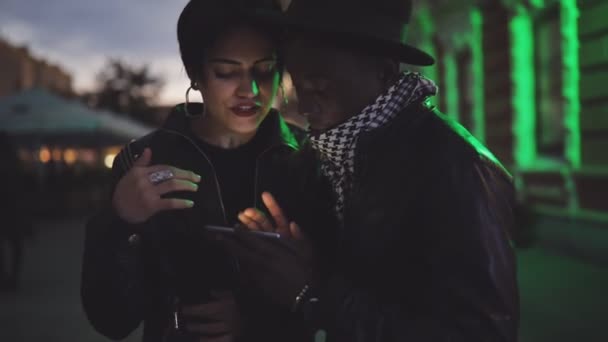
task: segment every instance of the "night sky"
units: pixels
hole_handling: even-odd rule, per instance
[[[109,57],[118,57],[134,65],[149,64],[153,72],[160,73],[166,80],[165,89],[161,96],[160,102],[170,104],[181,100],[188,83],[180,61],[176,36],[176,25],[179,14],[188,0],[50,0],[0,0],[0,37],[17,44],[26,44],[35,56],[61,66],[73,76],[75,89],[79,91],[89,89],[94,83],[96,73]]]

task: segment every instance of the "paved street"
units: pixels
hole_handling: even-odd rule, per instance
[[[608,268],[602,268],[579,262],[566,258],[544,253],[538,250],[519,251],[519,278],[521,298],[522,319],[521,326],[521,342],[608,342]]]
[[[84,234],[83,221],[78,219],[60,222],[44,223],[38,226],[35,238],[28,245],[21,290],[15,295],[0,294],[0,341],[5,342],[100,342],[109,340],[96,333],[88,323],[80,305],[79,289],[82,243]],[[140,341],[139,336],[132,336],[127,341]]]
[[[83,232],[82,220],[71,220],[62,222],[40,224],[35,240],[28,244],[22,288],[15,294],[0,294],[0,342],[22,342],[98,342],[107,341],[90,327],[81,310],[78,291]],[[608,333],[605,328],[608,323],[608,269],[598,267],[547,253],[537,249],[519,251],[519,261],[522,304],[522,342],[604,342],[608,341]],[[138,341],[140,332],[136,332],[128,341]]]

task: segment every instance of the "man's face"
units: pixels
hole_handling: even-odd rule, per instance
[[[306,116],[313,131],[320,132],[333,128],[357,114],[377,97],[382,90],[376,71],[368,65],[363,67],[360,59],[347,51],[323,44],[310,38],[299,37],[292,39],[287,45],[285,60],[287,69],[291,76],[297,95],[299,112]]]

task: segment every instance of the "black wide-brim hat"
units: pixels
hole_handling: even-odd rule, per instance
[[[345,43],[357,46],[378,55],[393,58],[410,65],[429,66],[434,64],[434,58],[427,53],[415,47],[404,42],[405,33],[411,16],[412,8],[412,0],[292,0],[290,5],[284,14],[280,15],[275,12],[256,13],[257,16],[287,30],[288,34],[299,33],[309,33],[328,39],[341,40]]]
[[[253,22],[262,23],[279,23],[283,15],[280,4],[275,0],[190,0],[181,13],[191,13],[197,17],[199,21],[203,21],[202,25],[204,25],[204,21],[212,18],[216,20],[229,21],[234,21],[234,24],[238,24],[238,20],[244,18]]]

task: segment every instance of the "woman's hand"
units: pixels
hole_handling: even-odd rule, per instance
[[[183,170],[172,166],[162,165],[150,166],[152,152],[149,148],[145,148],[142,154],[135,162],[132,168],[119,180],[113,194],[112,205],[119,217],[129,223],[133,224],[145,222],[148,218],[157,213],[166,210],[191,208],[194,204],[191,200],[173,198],[160,198],[164,194],[176,191],[190,191],[195,192],[199,189],[197,183],[201,180],[200,176],[190,171]]]

